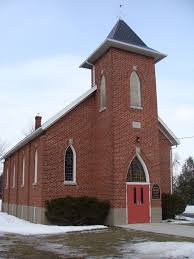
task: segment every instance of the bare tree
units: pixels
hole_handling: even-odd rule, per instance
[[[173,183],[172,184],[173,188],[173,192],[175,192],[177,190],[178,178],[179,173],[178,172],[180,168],[181,164],[180,161],[180,157],[178,153],[176,153],[178,152],[174,153],[172,161],[173,173],[173,180],[172,178]]]
[[[29,124],[28,128],[25,130],[23,130],[23,133],[25,137],[26,137],[31,134],[35,131],[35,128],[33,123]]]

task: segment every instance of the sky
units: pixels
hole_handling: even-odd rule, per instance
[[[0,0],[0,7],[0,119],[0,137],[2,141],[6,142],[9,148],[23,138],[25,133],[31,127],[37,113],[41,114],[44,122],[76,98],[90,88],[90,71],[86,69],[80,69],[79,66],[99,45],[106,37],[120,17],[133,29],[148,46],[169,55],[156,65],[156,74],[158,98],[158,113],[175,135],[180,138],[194,136],[194,10],[194,0],[148,0],[144,1],[118,0],[94,1],[84,0],[80,1],[72,0]],[[183,138],[179,146],[173,150],[178,156],[182,164],[189,155],[194,156],[194,138]],[[120,3],[123,7],[119,8]]]

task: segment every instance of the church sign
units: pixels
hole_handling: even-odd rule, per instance
[[[160,186],[157,184],[153,184],[152,187],[152,200],[156,200],[160,199]]]

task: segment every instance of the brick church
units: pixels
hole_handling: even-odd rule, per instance
[[[147,46],[123,20],[119,19],[107,37],[97,49],[79,66],[91,70],[91,88],[76,100],[43,124],[38,114],[35,119],[35,131],[22,140],[4,155],[4,181],[2,211],[35,223],[46,223],[45,212],[45,200],[68,196],[93,196],[103,200],[109,200],[112,206],[106,224],[114,225],[143,222],[160,222],[162,213],[161,208],[161,193],[171,192],[172,177],[171,150],[172,146],[179,144],[178,140],[166,125],[158,116],[155,71],[155,64],[167,56]]]

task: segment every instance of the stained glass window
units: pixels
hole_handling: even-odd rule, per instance
[[[74,154],[72,148],[69,146],[66,151],[65,156],[65,181],[72,181],[70,182],[74,181]]]
[[[131,163],[131,164],[128,171],[127,181],[130,182],[146,182],[146,179],[144,170],[142,165],[137,157],[135,157]]]

